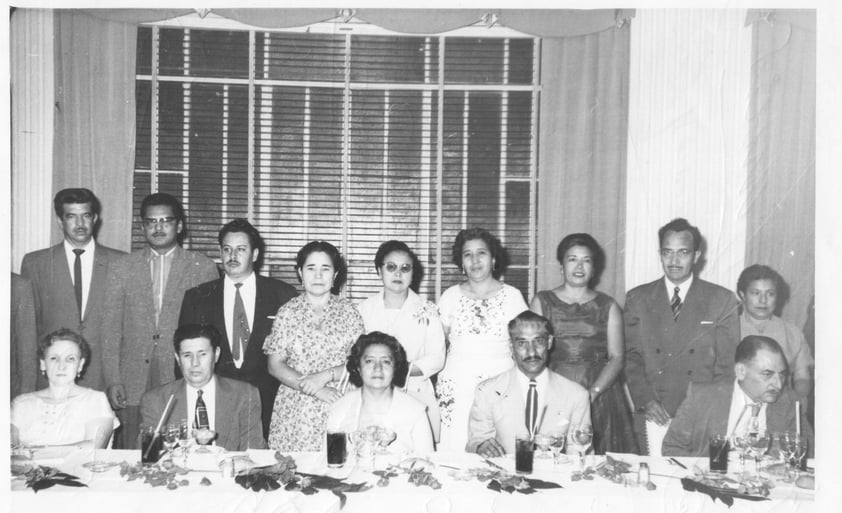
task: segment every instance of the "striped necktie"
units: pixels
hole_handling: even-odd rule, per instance
[[[81,256],[85,251],[84,249],[72,249],[73,253],[75,254],[74,269],[74,291],[77,304],[80,315],[80,320],[83,316],[83,292]]]
[[[538,409],[537,384],[533,378],[529,383],[529,389],[527,395],[527,401],[525,415],[525,422],[528,432],[531,434],[535,432],[537,419]]]
[[[235,300],[234,305],[232,339],[231,343],[232,353],[232,358],[235,362],[238,362],[248,343],[250,332],[249,326],[242,297],[240,293],[240,289],[243,283],[235,283]]]
[[[674,294],[671,301],[671,307],[674,319],[677,320],[681,310],[682,304],[681,299],[679,295],[680,287],[676,286],[674,289]]]
[[[205,428],[209,428],[209,422],[207,409],[204,401],[202,397],[203,393],[203,390],[198,390],[197,393],[198,394],[195,407],[195,422],[196,428],[200,429]]]

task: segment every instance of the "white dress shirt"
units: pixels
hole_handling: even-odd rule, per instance
[[[205,386],[201,387],[203,393],[202,398],[206,406],[208,416],[209,426],[211,430],[215,430],[215,395],[216,385],[215,374]],[[191,436],[193,431],[196,414],[195,410],[196,406],[196,401],[198,397],[198,390],[185,381],[187,404],[187,409],[188,429]]]
[[[738,380],[735,380],[728,420],[727,429],[727,434],[736,433],[744,433],[751,418],[752,414],[750,405],[755,402],[745,394],[740,385]],[[758,427],[760,433],[765,433],[766,429],[766,411],[767,403],[761,401],[761,407],[758,416]],[[739,424],[736,423],[739,418]],[[744,409],[746,413],[742,413]]]
[[[692,284],[694,277],[693,273],[691,273],[689,278],[680,284],[676,284],[671,281],[665,276],[664,278],[665,284],[667,291],[668,300],[671,304],[673,296],[675,292],[675,287],[679,287],[679,296],[682,304],[684,304],[687,293],[689,289]]]
[[[536,419],[537,423],[541,424],[541,413],[546,403],[546,397],[549,381],[549,371],[546,367],[535,379],[536,383],[536,389],[538,397],[538,411]],[[520,387],[524,404],[527,404],[530,379],[517,368],[516,377]],[[536,425],[536,429],[540,427]]]
[[[82,301],[81,310],[83,317],[89,294],[94,262],[94,254],[96,245],[93,237],[87,245],[79,249],[85,250],[80,256],[82,277]],[[71,279],[71,283],[75,286],[74,277],[74,271],[76,255],[72,250],[77,249],[66,240],[63,243],[68,265]]]
[[[233,338],[235,296],[236,292],[235,282],[226,275],[224,278],[224,318],[229,346],[233,353],[233,345],[235,342]],[[240,293],[243,303],[246,316],[248,321],[249,333],[253,331],[253,323],[256,298],[256,278],[253,271],[251,275],[244,280],[240,289]],[[240,354],[240,358],[234,361],[235,367],[240,368],[243,362],[245,346]]]

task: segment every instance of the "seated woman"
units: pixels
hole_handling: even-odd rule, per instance
[[[784,352],[789,368],[791,384],[796,393],[805,398],[811,390],[811,370],[814,364],[812,354],[802,331],[796,326],[775,315],[776,310],[785,303],[785,285],[782,277],[773,269],[765,265],[754,264],[743,270],[738,279],[737,288],[738,295],[742,303],[742,312],[740,316],[741,336],[756,335],[768,336],[778,342]]]
[[[327,425],[328,431],[344,431],[348,433],[374,425],[386,427],[396,433],[396,440],[389,446],[392,453],[407,453],[426,455],[433,451],[432,434],[425,407],[421,402],[395,387],[403,387],[407,375],[408,365],[405,351],[393,336],[375,331],[360,336],[352,348],[346,364],[350,383],[361,388],[350,392],[331,405],[328,415]]]
[[[48,382],[46,389],[20,395],[14,399],[11,405],[10,419],[12,427],[12,443],[28,446],[41,445],[52,445],[89,444],[95,441],[98,447],[105,447],[110,439],[113,429],[119,426],[119,422],[111,409],[105,393],[77,385],[76,380],[82,375],[86,362],[90,361],[91,352],[87,342],[75,332],[62,328],[46,336],[37,346],[41,372],[46,375]]]

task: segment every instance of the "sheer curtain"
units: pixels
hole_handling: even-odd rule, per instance
[[[750,128],[748,176],[746,264],[761,263],[774,267],[784,278],[790,287],[790,299],[783,311],[783,317],[801,327],[807,316],[807,308],[814,293],[815,259],[816,25],[815,10],[805,11],[750,11],[748,18],[752,33],[752,89],[749,124]]]
[[[544,39],[542,43],[542,80],[540,136],[538,239],[538,290],[553,288],[561,282],[555,248],[565,235],[574,232],[589,232],[599,241],[606,254],[606,267],[598,287],[602,291],[621,300],[624,293],[624,268],[623,253],[625,244],[626,148],[628,115],[629,61],[629,24],[621,21],[620,25],[596,33],[573,37]]]
[[[131,219],[131,195],[135,140],[135,78],[136,24],[98,19],[80,11],[58,10],[56,14],[55,121],[53,191],[68,187],[88,187],[96,193],[102,203],[101,226],[97,239],[105,245],[125,250],[130,247]]]

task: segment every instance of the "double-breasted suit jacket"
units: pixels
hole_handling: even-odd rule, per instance
[[[271,333],[274,317],[280,306],[297,295],[296,289],[285,282],[255,274],[256,286],[254,312],[248,313],[253,323],[249,339],[244,351],[242,364],[239,369],[234,364],[225,323],[224,300],[224,278],[205,283],[186,292],[182,304],[179,320],[179,325],[194,323],[214,325],[221,334],[220,356],[215,368],[216,375],[247,381],[259,389],[262,404],[261,415],[264,434],[268,436],[275,396],[280,382],[268,373],[267,358],[263,351],[264,339]],[[180,373],[176,367],[176,375],[180,377]]]
[[[108,281],[118,260],[127,254],[99,244],[95,244],[93,268],[85,310],[81,318],[75,297],[72,275],[62,242],[51,247],[30,253],[24,256],[21,268],[21,274],[32,282],[35,304],[35,311],[38,340],[59,328],[68,328],[80,334],[87,342],[91,349],[91,358],[79,383],[83,386],[103,391],[106,385],[103,372],[103,326],[106,301],[105,294]],[[38,388],[46,387],[46,379],[38,378]],[[37,366],[33,372],[38,373]]]
[[[738,305],[735,295],[727,289],[695,277],[685,297],[678,319],[674,319],[663,277],[628,291],[625,304],[624,316],[626,351],[626,377],[636,410],[640,411],[652,399],[660,401],[670,416],[674,416],[685,395],[689,382],[712,382],[719,377],[734,377],[734,358],[736,347],[740,340]]]
[[[152,282],[149,259],[152,250],[148,247],[134,252],[119,261],[110,275],[106,293],[103,350],[104,373],[107,386],[123,383],[125,388],[127,405],[136,407],[146,389],[153,356],[157,359],[158,383],[166,383],[174,379],[173,366],[174,354],[173,339],[185,291],[202,283],[218,278],[219,274],[213,261],[202,254],[185,250],[179,246],[175,250],[167,280],[159,319],[156,325]]]

